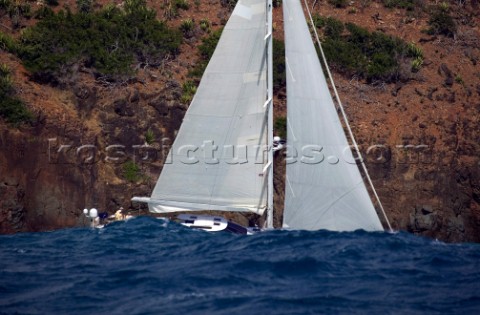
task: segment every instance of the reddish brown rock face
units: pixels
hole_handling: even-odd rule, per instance
[[[36,116],[34,123],[16,128],[0,120],[0,233],[46,230],[79,225],[84,221],[82,209],[95,207],[112,214],[120,207],[133,207],[129,199],[134,195],[146,196],[150,194],[161,170],[168,145],[180,126],[187,106],[181,102],[183,82],[191,79],[188,74],[198,60],[197,48],[203,35],[200,31],[186,39],[179,55],[158,68],[138,69],[134,80],[115,86],[97,81],[91,73],[80,69],[61,86],[55,87],[33,81],[15,56],[0,49],[0,62],[9,65],[18,95]],[[369,5],[353,4],[357,10],[335,8],[326,2],[318,3],[314,9],[324,16],[332,16],[345,22],[352,22],[371,30],[397,36],[422,48],[425,60],[421,68],[409,81],[392,84],[369,84],[354,77],[345,77],[333,70],[333,76],[372,178],[394,229],[403,230],[448,241],[480,241],[480,76],[480,47],[478,43],[480,21],[476,0],[463,7],[451,4],[450,9],[458,25],[457,38],[427,35],[421,30],[428,27],[428,15],[408,16],[405,10],[384,8],[380,2],[373,2]],[[200,7],[180,12],[180,16],[167,22],[171,26],[178,26],[183,18],[190,17],[197,21],[208,17],[214,29],[220,27],[222,19],[229,14],[219,1],[201,1]],[[280,227],[284,193],[283,181],[285,168],[280,151],[275,160],[275,207],[278,211],[274,224]],[[275,116],[285,116],[285,88],[280,88],[275,98]],[[125,174],[125,162],[134,160],[139,167],[139,177],[128,179]],[[274,11],[275,26],[274,37],[283,39],[281,8]],[[228,215],[237,220],[261,224],[262,220],[253,216]],[[149,1],[161,18],[164,14],[161,2]],[[149,129],[153,139],[149,148],[143,147]],[[19,29],[2,29],[15,37],[19,36]],[[0,23],[10,25],[9,15],[1,15]],[[25,20],[24,25],[36,23],[35,19]]]

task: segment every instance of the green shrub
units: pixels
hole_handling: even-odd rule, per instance
[[[186,0],[175,0],[175,7],[179,9],[188,10],[190,6],[189,2]]]
[[[219,29],[211,34],[207,37],[203,39],[202,38],[202,43],[198,48],[203,59],[209,60],[213,54],[220,38],[222,33],[223,29]]]
[[[365,76],[366,68],[368,61],[368,57],[364,54],[360,48],[353,43],[340,39],[335,40],[333,39],[327,38],[323,45],[324,50],[327,60],[334,65],[344,72],[351,74],[357,74],[361,76]]]
[[[106,5],[99,11],[99,12],[104,19],[110,20],[114,19],[116,15],[122,14],[122,12],[115,4],[111,3]]]
[[[346,27],[349,33],[348,41],[354,43],[358,44],[363,47],[368,47],[368,44],[371,38],[371,34],[368,30],[357,25],[353,23],[346,23]]]
[[[464,85],[464,81],[462,77],[458,74],[455,76],[455,82],[459,84]]]
[[[48,16],[50,16],[54,15],[54,11],[50,8],[45,6],[41,6],[37,11],[36,10],[33,16],[35,16],[33,17],[40,20]]]
[[[32,115],[25,106],[23,102],[13,97],[5,96],[0,99],[0,116],[4,118],[8,122],[16,125],[22,123],[30,121],[32,119]]]
[[[377,79],[381,79],[386,78],[387,80],[391,80],[395,77],[398,70],[398,64],[394,57],[384,52],[380,52],[375,54],[371,57],[371,63],[367,67],[367,78],[371,80]]]
[[[10,75],[10,71],[7,65],[5,64],[0,64],[0,78],[3,78],[9,75]]]
[[[32,13],[31,6],[29,3],[19,3],[17,6],[19,14],[24,17],[28,19],[32,17]]]
[[[448,3],[447,2],[443,2],[439,4],[438,5],[438,9],[442,10],[440,11],[448,12],[448,11],[450,7]]]
[[[0,117],[2,117],[9,123],[17,124],[30,121],[32,117],[31,113],[27,109],[22,101],[14,97],[14,90],[12,85],[13,83],[10,75],[10,71],[8,67],[4,64],[0,64]]]
[[[183,95],[182,93],[181,99],[182,103],[189,104],[192,100],[197,90],[197,86],[195,82],[190,80],[189,80],[185,82],[184,83],[182,87]]]
[[[156,10],[148,8],[146,4],[146,0],[124,0],[124,10],[128,17],[128,21],[130,22],[129,26],[135,25],[131,22],[135,22],[134,20],[138,21],[136,22],[154,21],[156,17]]]
[[[273,44],[272,48],[273,52],[273,84],[275,91],[286,85],[286,75],[285,52],[285,46],[283,41],[273,38]]]
[[[347,7],[349,1],[347,0],[328,0],[328,4],[329,3],[334,6],[338,8],[343,8]]]
[[[0,32],[0,50],[4,50],[11,53],[16,53],[18,47],[17,44],[14,39],[10,36],[2,32]]]
[[[114,78],[133,73],[132,64],[155,66],[160,65],[166,56],[176,54],[181,41],[181,34],[177,31],[169,29],[164,23],[155,19],[155,11],[146,7],[145,0],[126,0],[123,10],[108,6],[98,12],[82,13],[75,14],[61,10],[58,14],[47,14],[35,26],[25,29],[21,37],[19,55],[27,69],[31,71],[37,79],[48,82],[60,77],[67,75],[69,70],[76,64],[82,64],[87,67],[96,69],[96,74]]]
[[[168,4],[164,9],[164,17],[168,20],[170,20],[178,16],[178,11],[177,7],[172,4]]]
[[[453,37],[457,31],[457,27],[453,18],[449,15],[448,10],[442,7],[436,7],[433,11],[428,22],[430,26],[427,32],[431,35],[444,35],[448,37]]]
[[[182,21],[180,25],[180,29],[184,34],[188,34],[192,32],[195,26],[194,22],[192,19],[188,18],[183,20]]]
[[[13,84],[12,80],[10,76],[10,71],[8,67],[4,64],[0,64],[0,96],[5,97],[13,92],[12,84]]]
[[[287,121],[286,117],[277,117],[275,120],[274,125],[274,129],[275,135],[279,136],[280,138],[285,139],[287,138]]]
[[[205,18],[203,19],[201,19],[199,24],[201,29],[206,32],[210,32],[210,30],[211,24],[209,19]]]
[[[47,5],[52,6],[58,6],[59,2],[58,4],[58,0],[47,0],[46,3]]]
[[[145,142],[150,145],[155,141],[155,136],[152,130],[150,129],[148,129],[145,134]]]
[[[325,22],[324,31],[326,36],[330,37],[331,38],[336,38],[341,36],[345,29],[344,24],[340,21],[330,17],[328,17]]]
[[[179,15],[179,11],[180,9],[184,10],[188,10],[190,6],[189,2],[186,0],[167,0],[163,6],[164,12],[164,17],[168,20],[175,18]]]
[[[398,8],[405,9],[409,11],[411,11],[415,9],[415,7],[419,5],[419,1],[417,0],[383,0],[384,6],[388,8]]]
[[[323,30],[325,35],[329,37],[334,38],[338,37],[344,32],[345,28],[344,23],[334,18],[330,17],[325,18],[317,14],[316,14],[312,17],[314,25],[318,28],[324,29]]]
[[[141,171],[140,168],[135,162],[131,161],[128,161],[123,164],[123,175],[126,180],[130,182],[135,182],[139,181],[142,177]]]
[[[324,27],[326,22],[326,18],[323,17],[317,14],[315,14],[312,16],[313,24],[318,28],[322,28]]]
[[[214,52],[219,40],[222,33],[223,29],[220,29],[213,32],[208,36],[202,39],[202,43],[198,47],[200,53],[200,57],[195,67],[189,74],[190,76],[197,77],[201,77],[207,66],[210,59]]]
[[[93,11],[94,0],[76,0],[76,3],[78,11],[84,13],[89,13]]]
[[[6,9],[10,7],[13,3],[13,0],[0,0],[0,9]]]
[[[407,55],[408,57],[417,58],[423,58],[423,50],[412,42],[413,43],[409,43],[407,47]]]
[[[370,82],[379,80],[386,81],[396,81],[400,75],[400,64],[403,58],[407,56],[411,58],[422,57],[422,51],[414,45],[408,45],[399,38],[393,37],[380,32],[371,32],[355,24],[351,23],[344,24],[336,19],[316,17],[316,25],[322,30],[325,37],[323,47],[328,61],[339,70],[350,75],[356,75]]]
[[[415,57],[417,58],[413,59],[411,64],[412,72],[418,72],[423,64],[423,62],[424,62],[422,57]]]

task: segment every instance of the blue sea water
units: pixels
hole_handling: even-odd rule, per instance
[[[404,233],[371,233],[361,232],[347,233],[292,231],[267,231],[249,237],[224,233],[211,233],[189,229],[175,223],[147,217],[142,217],[123,222],[116,222],[103,229],[77,228],[41,233],[27,233],[0,236],[0,314],[368,314],[480,314],[480,244],[449,244]]]

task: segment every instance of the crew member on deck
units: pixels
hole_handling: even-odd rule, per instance
[[[121,214],[122,212],[122,219],[125,220],[127,218],[128,210],[123,208],[120,209],[122,209]]]
[[[118,220],[122,220],[122,215],[123,207],[119,207],[121,208],[119,209],[115,212],[115,220],[120,221]]]
[[[274,138],[273,136],[273,152],[283,149],[286,142],[285,140],[280,138],[279,136],[275,136]]]

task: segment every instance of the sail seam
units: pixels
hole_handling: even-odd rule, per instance
[[[286,179],[289,186],[290,190],[292,193],[293,198],[296,198],[296,196],[294,192],[293,188],[291,184],[288,176],[286,176]]]
[[[336,204],[341,200],[357,189],[359,186],[363,184],[363,181],[361,181],[355,185],[349,190],[344,193],[335,200],[330,203],[331,204],[324,208],[325,210],[321,216],[317,218],[316,222],[317,222],[321,221],[322,217]]]
[[[295,82],[296,81],[293,75],[293,73],[291,69],[290,65],[288,61],[288,59],[286,56],[285,59],[288,71],[291,77],[293,82]]]

